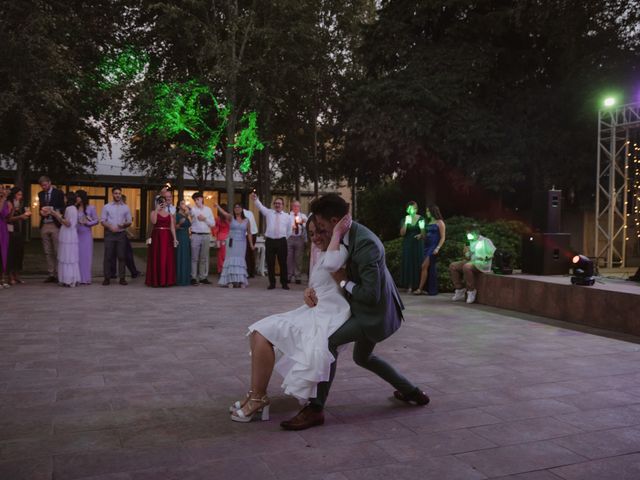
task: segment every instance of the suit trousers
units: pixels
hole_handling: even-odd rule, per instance
[[[59,227],[53,222],[51,223],[43,223],[40,228],[40,232],[47,265],[48,275],[53,277],[57,276],[57,259],[58,243]]]
[[[287,266],[287,239],[283,237],[278,239],[266,238],[265,242],[267,269],[268,269],[269,285],[275,285],[276,281],[275,276],[275,262],[277,256],[278,263],[280,270],[280,281],[282,286],[287,285],[288,281]]]
[[[126,232],[123,231],[115,233],[110,231],[105,231],[104,242],[103,275],[105,280],[109,280],[111,276],[111,267],[114,257],[117,257],[118,263],[118,272],[120,280],[125,278],[126,248]]]
[[[289,279],[301,280],[300,279],[302,273],[301,269],[302,261],[305,245],[304,237],[300,235],[298,236],[290,236],[287,240],[288,248],[287,267]]]
[[[245,259],[247,266],[248,277],[252,279],[255,275],[256,269],[256,252],[250,248],[247,247],[246,250]],[[257,236],[258,235],[252,234],[252,240],[255,247],[256,242]]]
[[[353,316],[329,337],[329,349],[336,359],[331,365],[329,381],[318,383],[316,398],[310,399],[310,405],[317,410],[323,409],[336,371],[339,346],[349,343],[354,342],[353,359],[356,364],[374,373],[390,384],[397,390],[404,394],[409,394],[417,387],[381,358],[372,353],[377,344],[366,336],[362,328]]]
[[[208,276],[210,256],[210,234],[202,234],[192,233],[191,240],[191,278],[197,280],[205,280]]]

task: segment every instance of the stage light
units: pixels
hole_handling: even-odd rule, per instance
[[[591,286],[595,283],[594,270],[594,264],[592,260],[583,255],[576,255],[572,258],[573,274],[571,278],[571,283],[575,285]]]
[[[604,101],[604,105],[605,107],[609,107],[613,106],[616,102],[615,98],[613,97],[606,97]]]

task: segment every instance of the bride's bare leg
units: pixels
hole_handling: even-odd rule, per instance
[[[251,375],[251,390],[256,396],[260,397],[266,394],[267,389],[274,366],[275,360],[275,354],[272,344],[263,336],[255,330],[251,335],[252,368]]]

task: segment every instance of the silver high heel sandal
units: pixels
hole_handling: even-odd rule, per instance
[[[244,406],[249,400],[253,394],[254,392],[250,389],[243,400],[238,400],[233,403],[229,408],[229,413],[232,413],[244,407]]]
[[[266,395],[261,398],[257,398],[253,397],[249,398],[244,408],[249,407],[246,413],[243,409],[239,409],[231,414],[231,420],[236,422],[247,423],[251,421],[256,414],[260,413],[263,421],[269,420],[270,401],[267,395]]]

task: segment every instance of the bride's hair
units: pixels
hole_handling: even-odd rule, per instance
[[[307,222],[305,227],[307,231],[307,236],[309,233],[309,226],[310,226],[312,222],[314,226],[317,227],[315,215],[314,214],[310,214],[307,219]]]

